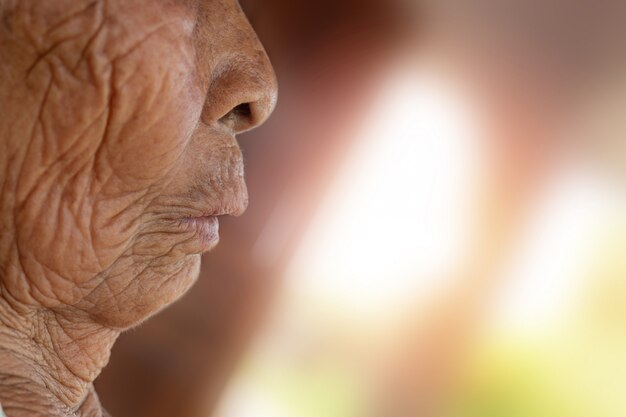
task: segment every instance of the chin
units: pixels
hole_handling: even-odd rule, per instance
[[[190,255],[178,262],[166,265],[149,268],[134,278],[125,290],[117,296],[111,297],[104,303],[97,305],[92,315],[95,321],[104,326],[120,330],[126,330],[138,325],[167,307],[182,297],[196,282],[200,273],[201,255]]]

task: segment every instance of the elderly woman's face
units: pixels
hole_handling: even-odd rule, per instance
[[[262,123],[272,110],[276,93],[275,79],[268,59],[235,0],[0,0],[0,250],[0,268],[7,296],[23,305],[86,313],[100,324],[118,328],[131,326],[180,296],[196,280],[201,254],[213,247],[219,238],[216,216],[241,214],[247,203],[242,157],[234,135]]]

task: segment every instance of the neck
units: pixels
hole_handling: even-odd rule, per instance
[[[91,385],[108,361],[111,349],[120,332],[106,328],[76,314],[54,312],[50,310],[34,309],[11,305],[0,293],[0,401],[8,416],[27,417],[39,415],[76,416],[99,416],[103,414]]]

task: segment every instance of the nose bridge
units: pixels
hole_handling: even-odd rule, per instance
[[[221,9],[219,13],[211,13],[207,18],[207,30],[205,34],[210,57],[207,96],[203,117],[207,123],[215,123],[230,115],[237,119],[236,128],[237,133],[251,129],[263,123],[273,111],[277,97],[277,81],[272,65],[266,52],[250,23],[238,4],[231,0],[230,4]]]

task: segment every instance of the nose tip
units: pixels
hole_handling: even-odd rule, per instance
[[[259,86],[248,83],[243,83],[239,88],[243,89],[244,94],[233,93],[227,101],[235,104],[228,104],[226,108],[232,107],[223,116],[219,117],[219,123],[226,126],[231,129],[237,134],[251,130],[263,124],[269,117],[273,111],[277,100],[277,96],[275,83],[268,85]]]
[[[264,52],[258,52],[252,56],[246,55],[225,62],[221,70],[217,71],[210,85],[204,112],[204,118],[209,123],[217,123],[237,134],[251,130],[261,125],[269,118],[275,107],[277,99],[277,84],[275,75],[269,59]]]

